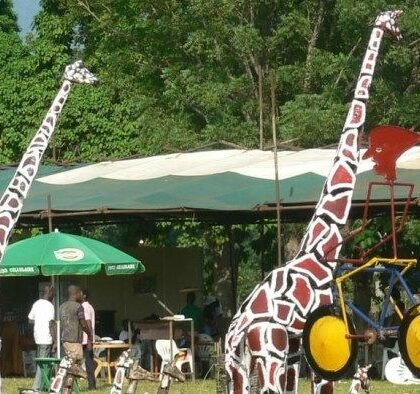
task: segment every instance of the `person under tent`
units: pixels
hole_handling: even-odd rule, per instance
[[[188,292],[186,298],[186,305],[181,309],[180,313],[186,317],[184,318],[189,318],[193,319],[194,323],[194,330],[197,332],[201,332],[203,320],[203,314],[202,309],[195,304],[196,296],[194,292]]]
[[[83,359],[83,349],[82,345],[83,339],[83,330],[87,335],[87,349],[91,349],[93,344],[93,339],[92,332],[85,318],[84,310],[81,304],[82,302],[82,292],[79,286],[73,285],[68,286],[68,300],[62,303],[60,307],[60,319],[62,323],[62,340],[64,350],[72,357],[76,364],[80,364]]]
[[[88,378],[88,390],[96,390],[96,381],[95,374],[96,364],[94,360],[94,356],[93,347],[92,343],[89,343],[89,339],[87,334],[83,331],[83,342],[82,342],[87,374]],[[82,289],[82,306],[84,311],[85,319],[90,329],[92,334],[92,338],[95,338],[95,312],[93,307],[88,300],[89,300],[89,294],[87,289]]]
[[[39,299],[34,303],[28,315],[29,323],[34,325],[34,339],[37,346],[37,357],[42,358],[46,358],[51,357],[55,350],[56,334],[56,330],[54,318],[54,307],[51,301],[54,299],[55,293],[54,287],[49,284],[44,284],[40,289]],[[33,386],[33,390],[40,391],[42,379],[40,367],[37,365]]]

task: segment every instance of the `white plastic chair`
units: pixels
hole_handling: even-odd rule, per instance
[[[165,365],[171,362],[174,357],[181,351],[187,353],[183,357],[178,359],[175,364],[178,369],[182,371],[182,367],[185,363],[189,365],[190,372],[193,372],[193,361],[191,349],[187,348],[178,349],[178,348],[174,340],[172,340],[172,356],[171,353],[171,340],[156,340],[156,345],[155,343],[156,350],[162,360],[160,372],[160,380],[164,376],[162,375]]]
[[[398,343],[398,341],[396,341],[394,346],[392,348],[384,346],[383,349],[382,364],[382,368],[381,379],[384,380],[385,376],[385,368],[389,360],[400,355]],[[395,355],[394,357],[388,353],[391,353]]]

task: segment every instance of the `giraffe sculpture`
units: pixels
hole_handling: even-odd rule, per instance
[[[139,364],[138,360],[134,361],[131,357],[130,350],[122,352],[116,365],[116,370],[113,385],[109,394],[123,394],[124,377],[128,377],[128,387],[125,394],[136,394],[138,383],[141,380],[156,381],[160,380],[155,375],[155,374],[142,368]],[[161,382],[158,389],[158,394],[169,393],[170,386],[172,378],[182,382],[186,380],[184,373],[176,366],[177,358],[177,354],[170,363],[165,365],[161,377]]]
[[[54,133],[55,127],[72,87],[73,83],[81,83],[94,84],[98,81],[93,74],[83,66],[83,62],[79,60],[66,67],[63,78],[64,80],[59,91],[45,117],[39,129],[32,140],[23,156],[15,173],[3,195],[0,201],[0,264],[2,259],[14,226],[18,219],[23,207],[23,203],[35,178],[44,153]]]
[[[375,21],[356,86],[353,99],[342,131],[336,156],[312,218],[308,226],[296,256],[283,267],[272,271],[251,293],[241,306],[232,321],[226,339],[226,368],[231,378],[229,392],[237,394],[250,392],[250,373],[256,368],[259,378],[260,392],[297,393],[299,363],[301,342],[300,338],[307,315],[321,305],[332,303],[331,279],[341,247],[342,239],[339,229],[346,223],[349,213],[359,159],[358,138],[364,127],[367,103],[378,53],[385,31],[399,41],[402,37],[395,21],[403,12],[398,10],[380,13]]]
[[[70,394],[73,392],[73,388],[74,380],[79,377],[86,379],[87,375],[86,371],[80,366],[74,362],[73,358],[67,353],[61,360],[56,374],[50,385],[49,393],[54,394],[62,393],[63,394]]]
[[[63,76],[64,80],[59,91],[45,117],[39,129],[30,143],[22,158],[14,175],[0,200],[0,264],[14,227],[19,217],[22,210],[24,201],[36,176],[41,161],[44,153],[53,135],[57,121],[59,117],[70,92],[73,83],[81,83],[94,84],[98,81],[93,74],[83,66],[83,62],[79,60],[67,66]]]
[[[372,366],[371,364],[367,365],[368,366],[362,367],[358,366],[357,370],[353,377],[349,391],[349,394],[360,394],[363,390],[368,393],[370,388],[370,380],[368,372]]]
[[[129,378],[128,379],[128,387],[125,394],[135,394],[137,389],[138,382],[141,380],[157,381],[158,380],[155,375],[151,372],[144,369],[140,366],[138,360],[134,361],[130,355],[130,349],[121,353],[116,366],[116,370],[113,385],[111,389],[110,394],[123,394],[123,386],[125,377]]]

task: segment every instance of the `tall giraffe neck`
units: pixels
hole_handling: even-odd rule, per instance
[[[356,174],[359,163],[359,136],[364,127],[366,114],[366,108],[377,58],[384,32],[380,27],[374,27],[372,31],[355,89],[354,96],[342,132],[334,161],[324,186],[314,214],[307,228],[298,253],[297,258],[305,253],[316,251],[320,258],[331,261],[337,258],[341,248],[341,237],[339,230],[347,221],[356,179]]]
[[[23,203],[36,176],[41,161],[48,144],[54,133],[56,124],[65,103],[71,90],[72,82],[65,80],[60,88],[39,129],[31,141],[26,151],[23,155],[16,171],[8,186],[0,200],[0,263],[3,256],[13,229],[19,217],[23,207]]]

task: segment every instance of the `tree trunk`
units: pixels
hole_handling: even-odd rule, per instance
[[[234,257],[233,245],[231,239],[221,244],[217,242],[212,231],[211,230],[206,233],[206,242],[208,247],[212,252],[214,281],[213,288],[214,295],[218,298],[221,303],[226,318],[231,318],[236,311],[236,273]],[[229,235],[231,230],[227,228]]]
[[[319,3],[318,16],[311,36],[309,41],[306,60],[306,73],[304,81],[303,90],[306,94],[310,91],[311,85],[311,74],[310,67],[312,63],[313,57],[313,52],[315,48],[320,32],[324,18],[325,8],[325,0],[320,0]]]
[[[260,63],[259,65],[258,63],[258,91],[259,113],[259,125],[260,145],[260,149],[262,150],[264,146],[263,124],[263,109],[264,111],[263,104],[263,70]]]

